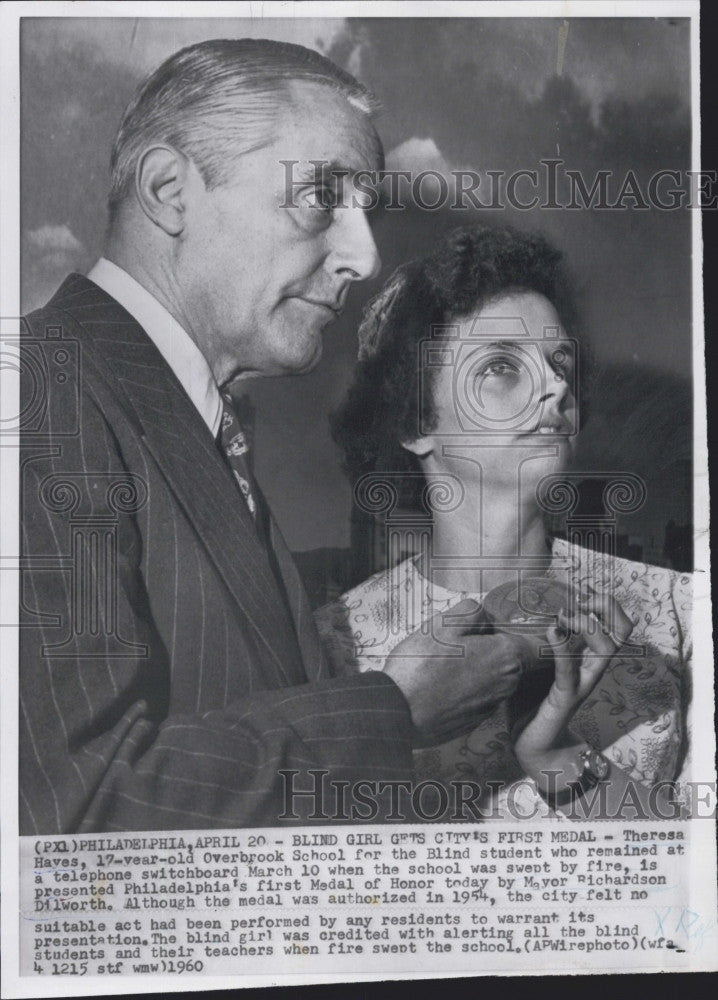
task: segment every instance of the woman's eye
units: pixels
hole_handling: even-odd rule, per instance
[[[552,353],[550,357],[549,362],[555,373],[566,379],[571,372],[573,367],[573,356],[569,351],[559,348]]]
[[[518,368],[517,363],[502,359],[488,362],[482,367],[479,373],[482,376],[502,376],[518,374]]]

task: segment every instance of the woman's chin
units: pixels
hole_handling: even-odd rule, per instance
[[[573,448],[571,442],[565,438],[546,441],[532,441],[518,451],[520,456],[519,463],[522,467],[529,464],[536,467],[542,466],[551,471],[560,472],[567,468],[573,456]]]

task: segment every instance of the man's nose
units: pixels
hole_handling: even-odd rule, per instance
[[[379,273],[381,262],[368,219],[367,213],[364,208],[350,204],[338,207],[335,211],[335,224],[331,227],[334,231],[330,234],[331,246],[330,266],[336,272],[355,281],[371,279]]]

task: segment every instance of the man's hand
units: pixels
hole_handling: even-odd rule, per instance
[[[596,685],[616,651],[630,636],[633,626],[618,602],[607,594],[592,594],[583,599],[576,614],[570,618],[563,613],[559,615],[560,629],[549,629],[546,640],[555,650],[555,678],[549,693],[515,743],[515,754],[528,775],[536,780],[545,791],[547,782],[543,772],[558,771],[557,790],[578,777],[576,770],[577,750],[586,745],[569,732],[568,725],[576,710]],[[581,638],[585,651],[580,659],[566,655],[566,636],[569,632]]]
[[[478,607],[474,601],[466,600],[444,613],[433,617],[428,634],[418,630],[401,642],[387,659],[384,672],[393,679],[407,700],[416,732],[416,746],[432,746],[468,732],[499,701],[511,696],[531,658],[529,646],[521,638],[502,634],[471,634],[470,629],[478,624]]]

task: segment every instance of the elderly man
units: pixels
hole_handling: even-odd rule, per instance
[[[71,274],[47,306],[28,317],[29,337],[68,355],[77,346],[78,431],[65,433],[66,380],[49,378],[43,432],[25,434],[22,462],[23,577],[21,647],[21,833],[273,825],[284,812],[282,769],[325,769],[331,781],[409,779],[412,747],[465,729],[487,705],[514,690],[522,652],[505,636],[464,637],[465,657],[445,656],[427,636],[409,636],[385,672],[333,678],[313,625],[300,579],[246,461],[246,445],[226,388],[238,378],[306,373],[319,362],[323,328],[341,312],[351,284],[376,274],[379,261],[354,175],[382,163],[369,95],[356,81],[317,53],[289,44],[244,40],[201,42],[173,55],[142,86],[124,115],[113,150],[109,231],[104,256],[86,277]],[[289,199],[286,161],[295,161]],[[345,178],[342,204],[335,205],[339,179]],[[310,161],[332,165],[327,174]]]

